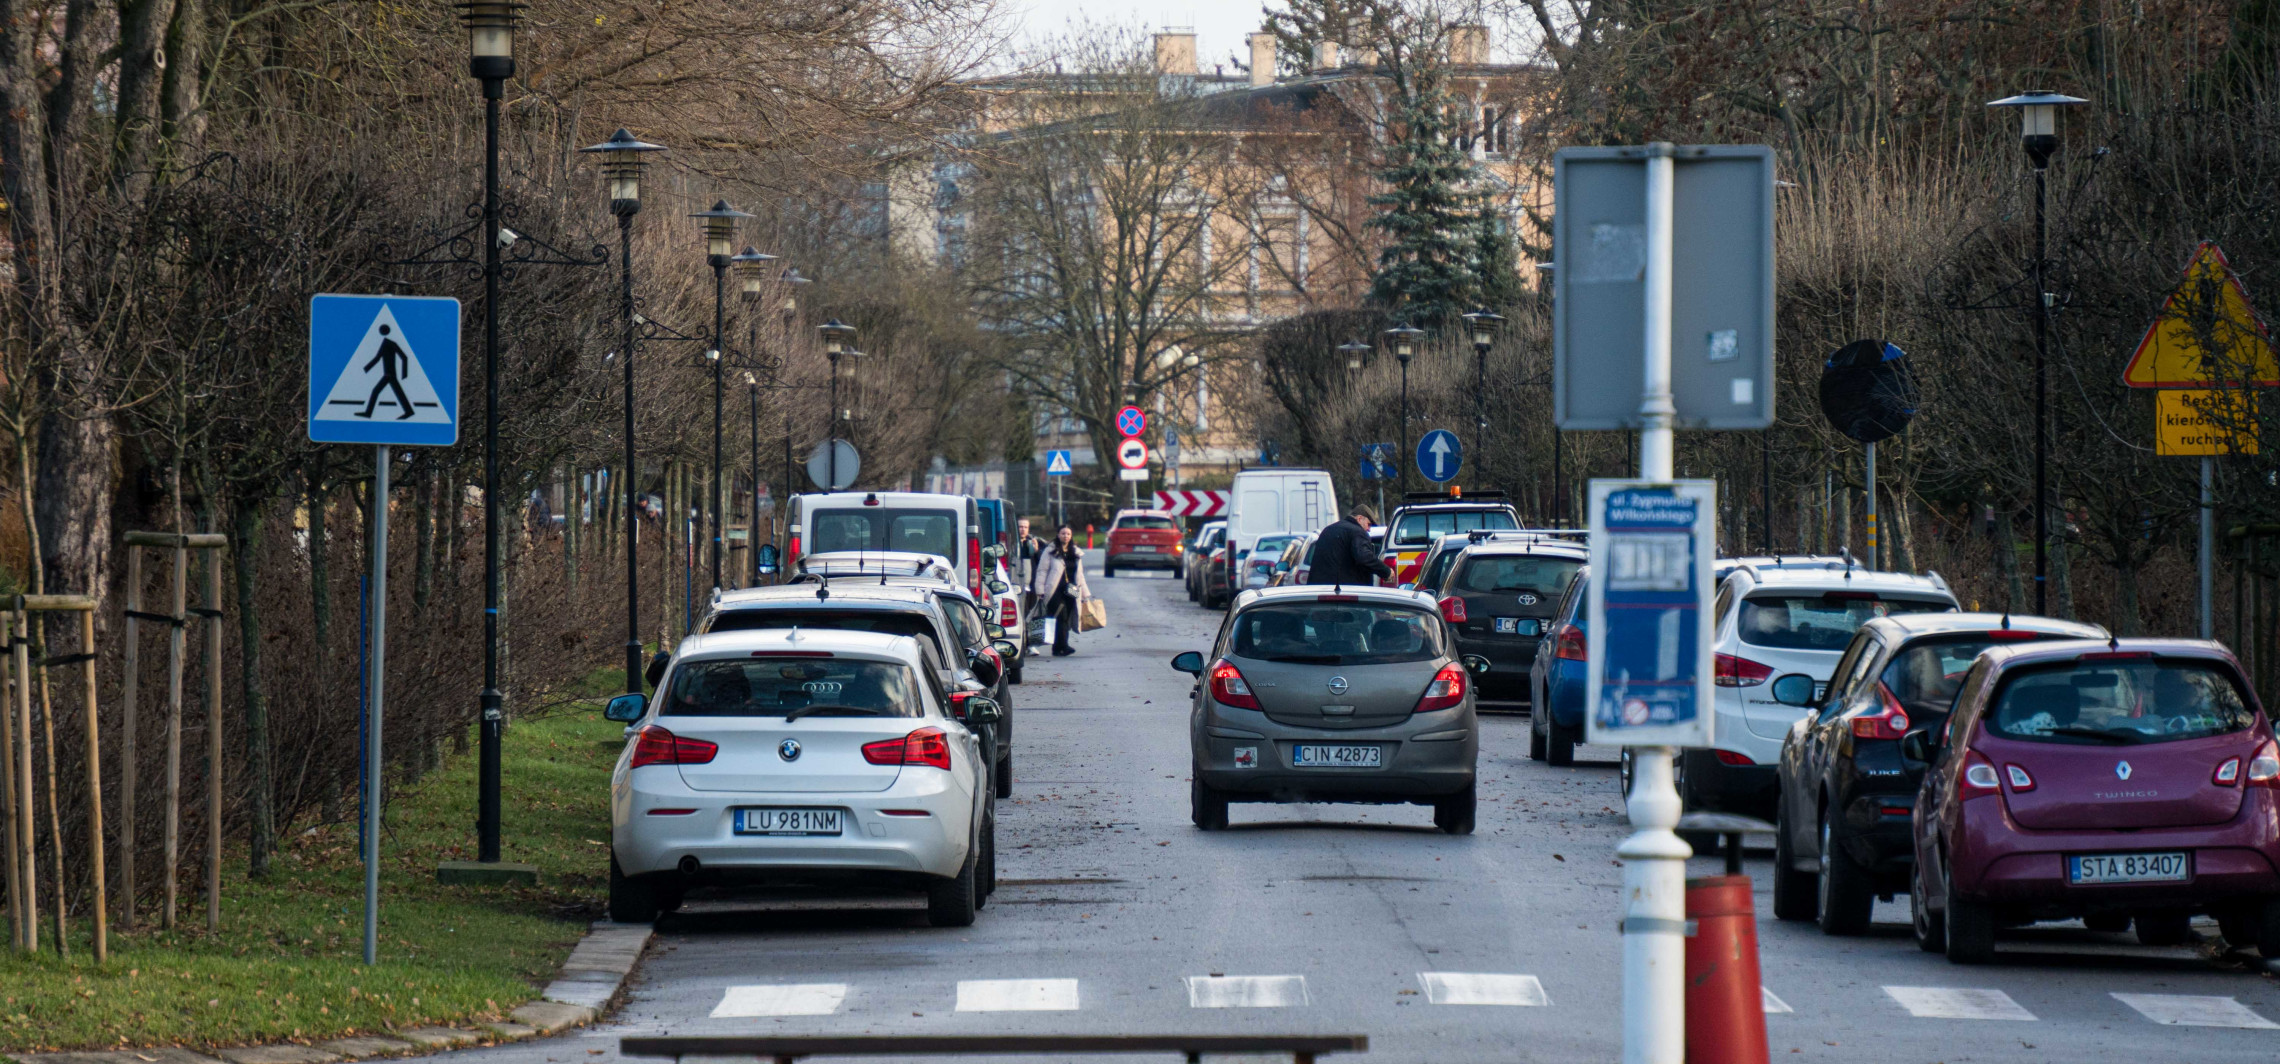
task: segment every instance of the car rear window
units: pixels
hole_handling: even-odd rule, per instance
[[[1743,600],[1738,625],[1742,642],[1777,649],[1843,651],[1861,625],[1873,618],[1908,613],[1954,611],[1953,604],[1935,601],[1830,597],[1817,595],[1753,595]]]
[[[2021,670],[2006,680],[1985,720],[1990,731],[2007,738],[2084,745],[2140,745],[2200,738],[2245,729],[2254,717],[2232,671],[2204,661],[2144,659],[2131,660],[2092,660]]]
[[[1287,535],[1264,536],[1257,540],[1249,550],[1249,554],[1273,555],[1277,556],[1298,537]]]
[[[1261,604],[1242,613],[1233,622],[1232,652],[1237,656],[1286,663],[1337,665],[1389,664],[1427,660],[1442,656],[1437,627],[1428,613],[1399,607],[1307,602]]]
[[[1941,714],[1950,711],[1966,674],[1979,654],[1996,642],[1976,633],[1913,641],[1893,656],[1878,678],[1911,715]],[[2009,640],[2000,645],[2017,645],[2017,640]],[[2054,635],[2039,638],[2065,638]]]
[[[940,640],[936,628],[926,616],[917,613],[883,610],[749,609],[727,611],[717,615],[707,628],[708,632],[759,630],[782,630],[792,628],[869,632],[912,637],[934,644]]]
[[[820,716],[859,717],[918,717],[924,714],[909,669],[901,664],[837,659],[806,659],[798,660],[722,660],[689,662],[676,668],[661,716],[749,717]]]
[[[1401,517],[1396,527],[1394,543],[1398,546],[1428,546],[1441,536],[1481,530],[1508,530],[1518,528],[1511,512],[1499,509],[1474,511],[1438,511],[1407,514]]]
[[[898,551],[933,554],[956,560],[964,556],[957,539],[961,515],[951,510],[872,508],[818,509],[811,518],[813,543],[806,548],[810,555],[836,551]]]
[[[1163,516],[1142,515],[1119,518],[1113,530],[1132,530],[1136,529],[1155,530],[1171,530],[1177,528],[1172,518]]]
[[[1582,562],[1576,559],[1511,555],[1470,556],[1455,578],[1454,590],[1479,593],[1531,593],[1547,599],[1555,598],[1564,592]]]

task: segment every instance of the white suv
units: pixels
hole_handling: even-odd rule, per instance
[[[1778,793],[1777,762],[1786,733],[1805,709],[1778,702],[1771,693],[1772,679],[1798,672],[1813,677],[1817,692],[1824,687],[1856,630],[1870,619],[1900,613],[1957,611],[1958,603],[1941,576],[1872,571],[1855,567],[1786,569],[1745,563],[1730,572],[1720,586],[1714,604],[1714,696],[1713,749],[1685,750],[1679,761],[1679,789],[1686,809],[1735,812],[1772,820]]]

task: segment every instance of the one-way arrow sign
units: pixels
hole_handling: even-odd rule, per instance
[[[1445,483],[1458,475],[1463,463],[1462,446],[1456,434],[1447,430],[1433,430],[1419,440],[1415,455],[1417,466],[1426,479],[1435,483]]]

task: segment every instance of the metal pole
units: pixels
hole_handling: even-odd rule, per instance
[[[86,776],[89,823],[93,933],[93,957],[99,967],[108,960],[108,932],[101,767],[97,704],[97,674],[94,611],[90,609],[80,614],[81,645],[86,658],[83,664],[83,696],[86,737]]]
[[[1564,527],[1566,521],[1565,492],[1562,465],[1563,435],[1556,426],[1552,429],[1553,443],[1552,468],[1552,479],[1554,492],[1553,523],[1554,527]]]
[[[366,741],[366,771],[369,795],[365,811],[364,868],[365,896],[363,955],[366,965],[376,965],[379,903],[379,845],[382,815],[382,728],[384,700],[388,507],[390,446],[376,446],[372,515],[370,666],[367,680],[369,705]]]
[[[714,440],[710,500],[712,512],[712,585],[716,590],[723,586],[722,571],[725,537],[722,483],[724,466],[723,449],[723,369],[724,353],[722,349],[725,325],[724,287],[727,264],[726,257],[718,257],[712,268],[715,275],[715,323],[713,337]]]
[[[2047,233],[2046,210],[2046,169],[2038,162],[2034,170],[2035,255],[2032,269],[2034,301],[2032,322],[2035,347],[2035,446],[2034,493],[2035,613],[2047,617],[2048,493],[2047,481],[2048,413],[2046,354],[2050,295],[2046,289],[2045,264]]]
[[[1399,447],[1397,454],[1400,471],[1400,485],[1405,496],[1408,489],[1408,471],[1412,456],[1408,444],[1409,401],[1408,368],[1411,358],[1408,353],[1399,353],[1397,357],[1401,371],[1401,397],[1400,408],[1401,424],[1398,431]]]
[[[1633,747],[1634,778],[1627,809],[1635,831],[1616,851],[1624,866],[1624,892],[1628,902],[1623,921],[1623,1064],[1681,1064],[1684,1057],[1684,874],[1691,850],[1673,831],[1682,809],[1673,778],[1672,747]],[[1639,444],[1639,477],[1652,482],[1674,479],[1674,406],[1671,391],[1671,314],[1674,163],[1672,144],[1658,142],[1648,147],[1646,223],[1647,259],[1644,289],[1645,365]]]
[[[1868,568],[1878,570],[1882,568],[1877,506],[1876,477],[1876,443],[1865,443],[1864,466],[1866,489],[1866,499],[1864,511]]]
[[[223,734],[223,623],[222,606],[223,584],[220,549],[208,547],[204,551],[207,567],[207,724],[209,731],[207,738],[207,859],[206,863],[207,921],[209,933],[221,931],[222,834],[224,781]]]
[[[2213,613],[2213,558],[2215,547],[2214,506],[2214,457],[2202,456],[2200,463],[2199,533],[2197,565],[2198,574],[2198,632],[2201,639],[2215,639]]]
[[[485,317],[485,455],[484,460],[485,538],[484,685],[480,702],[478,808],[479,862],[500,861],[500,768],[503,715],[498,673],[498,620],[501,604],[501,551],[498,455],[500,407],[497,367],[501,268],[499,260],[500,207],[498,185],[499,123],[503,78],[483,79],[486,129],[484,228]],[[375,494],[375,510],[385,511],[386,496]],[[373,703],[377,720],[378,700]]]
[[[1775,551],[1775,538],[1773,528],[1773,508],[1771,478],[1771,448],[1770,443],[1772,431],[1769,427],[1761,433],[1761,496],[1764,540],[1764,552],[1770,555]]]
[[[1477,491],[1483,487],[1486,459],[1484,436],[1487,423],[1485,412],[1485,358],[1490,346],[1476,343],[1476,384],[1475,397],[1476,415],[1474,457],[1475,467],[1474,486]]]
[[[630,244],[631,210],[621,210],[618,216],[621,250],[621,306],[623,322],[622,350],[624,386],[623,426],[627,605],[627,624],[625,692],[639,695],[643,691],[641,638],[639,628],[638,555],[638,506],[634,409],[635,383],[634,370],[636,335]]]
[[[749,457],[752,497],[747,526],[747,557],[750,576],[747,586],[758,586],[760,577],[757,549],[759,542],[757,528],[759,519],[760,485],[758,478],[758,458],[759,438],[757,421],[759,388],[756,383],[749,386],[751,443]]]
[[[829,391],[829,407],[824,445],[827,451],[827,484],[823,486],[825,491],[838,491],[838,482],[836,476],[836,463],[837,449],[835,443],[839,409],[837,398],[837,380],[836,367],[840,356],[836,353],[831,353],[828,358],[830,370]]]

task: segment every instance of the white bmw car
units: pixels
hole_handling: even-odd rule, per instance
[[[610,701],[606,717],[629,724],[630,736],[612,777],[611,916],[620,922],[650,922],[693,888],[811,884],[924,891],[934,926],[969,926],[995,881],[994,801],[977,735],[955,717],[912,638],[861,632],[796,630],[711,632],[682,641],[651,697],[624,694]],[[967,700],[966,717],[979,725],[999,712],[994,701],[977,697]]]

